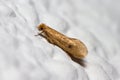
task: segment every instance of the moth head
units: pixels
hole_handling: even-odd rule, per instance
[[[46,27],[47,26],[43,23],[41,24],[37,27],[39,31],[41,31],[45,29]]]

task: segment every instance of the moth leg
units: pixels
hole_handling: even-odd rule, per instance
[[[44,32],[40,32],[42,33],[38,33],[38,34],[34,36],[42,36],[44,38],[50,43],[54,45],[55,45],[54,42],[51,37],[48,36],[47,33],[45,35]]]
[[[34,36],[42,36],[43,38],[47,38],[47,36],[42,32],[40,33],[39,33],[36,35]]]
[[[47,41],[52,44],[55,45],[55,44],[52,38],[50,37],[46,37]]]

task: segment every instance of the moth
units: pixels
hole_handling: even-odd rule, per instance
[[[50,28],[50,27],[43,23],[41,24],[36,28],[40,31],[38,34],[39,35],[46,39],[48,42],[52,44],[57,46],[67,53],[71,58],[72,60],[78,63],[83,66],[85,66],[85,61],[83,60],[88,53],[88,52],[87,48],[83,42],[77,39],[68,37],[65,35],[59,32],[54,29]]]

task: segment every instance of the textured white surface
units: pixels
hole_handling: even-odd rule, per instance
[[[119,38],[120,30],[120,11],[119,7],[120,1],[118,0],[0,0],[0,80],[120,80],[119,76],[120,72],[120,36]],[[80,65],[72,61],[62,50],[57,47],[49,44],[44,38],[33,36],[37,34],[36,26],[42,22],[63,33],[71,37],[77,38],[83,41],[87,45],[89,52],[86,58],[87,64],[86,68],[81,67]]]

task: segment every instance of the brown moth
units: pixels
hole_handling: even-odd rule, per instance
[[[43,37],[50,43],[57,46],[63,50],[70,56],[72,60],[82,65],[83,66],[85,66],[83,58],[87,55],[88,51],[86,47],[83,42],[82,42],[79,40],[74,38],[70,38],[53,29],[46,25],[42,23],[43,24],[41,24],[37,27],[40,32],[41,30],[41,32],[37,34]]]

